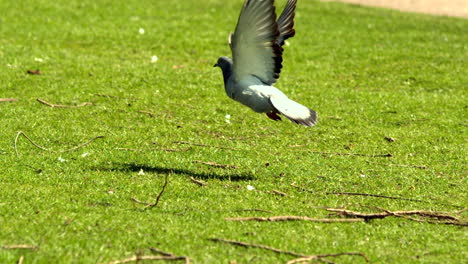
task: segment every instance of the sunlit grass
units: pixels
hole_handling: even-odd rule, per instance
[[[149,254],[148,248],[152,246],[174,254],[189,256],[195,263],[227,263],[231,261],[269,263],[284,262],[292,258],[263,250],[241,248],[208,240],[214,237],[243,241],[306,254],[363,252],[375,263],[461,263],[468,257],[465,249],[466,233],[461,227],[414,222],[398,218],[387,218],[366,223],[250,222],[225,222],[224,217],[250,216],[301,215],[317,218],[330,217],[323,207],[339,207],[370,212],[376,207],[392,210],[432,210],[454,212],[466,206],[466,111],[468,20],[403,13],[343,4],[299,1],[296,22],[297,35],[286,46],[281,77],[276,85],[293,99],[317,111],[321,120],[315,128],[304,128],[288,121],[274,122],[229,99],[224,93],[220,69],[212,67],[219,56],[230,54],[226,36],[234,29],[242,1],[59,1],[0,1],[0,81],[0,98],[16,98],[15,102],[0,102],[0,246],[22,244],[38,246],[38,250],[0,250],[0,263],[13,263],[24,255],[26,263],[90,263],[111,261],[142,253]],[[156,208],[144,210],[130,198],[152,203],[159,193],[168,173],[169,182]],[[339,191],[407,198],[421,201],[332,194]],[[18,157],[13,144],[18,131],[23,131],[37,144],[51,151],[42,151],[20,136],[17,143]],[[87,102],[93,103],[84,107],[57,108],[38,103],[37,98],[56,104],[74,106]],[[73,151],[61,152],[79,145],[96,136],[105,136]],[[345,256],[335,260],[339,263],[356,263],[360,258]],[[203,188],[195,184],[189,177],[208,183]],[[199,161],[233,166],[217,168]],[[25,71],[38,69],[42,75],[29,75]],[[288,196],[275,195],[272,190],[283,192]],[[294,184],[312,192],[303,191],[290,185]],[[271,212],[249,211],[244,209],[259,209]]]

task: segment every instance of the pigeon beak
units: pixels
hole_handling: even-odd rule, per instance
[[[219,66],[217,63],[212,66],[215,67]]]

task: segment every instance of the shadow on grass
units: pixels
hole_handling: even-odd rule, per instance
[[[168,174],[174,174],[187,175],[195,178],[202,179],[214,179],[234,181],[255,180],[255,177],[250,173],[233,173],[219,174],[214,172],[206,173],[195,172],[190,170],[177,168],[169,168],[157,166],[150,166],[142,164],[128,163],[117,163],[119,164],[107,165],[99,167],[94,167],[91,169],[96,170],[118,171],[125,172],[138,172],[142,170],[147,173]]]

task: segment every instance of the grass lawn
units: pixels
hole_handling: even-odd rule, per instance
[[[285,48],[284,67],[277,86],[293,99],[318,111],[319,124],[308,129],[287,121],[275,122],[231,100],[225,95],[220,68],[212,67],[219,56],[230,55],[226,37],[234,28],[243,1],[207,0],[160,1],[138,0],[114,1],[42,0],[0,1],[0,98],[12,98],[17,100],[0,103],[0,263],[15,263],[24,256],[24,263],[105,263],[138,255],[157,256],[148,248],[155,247],[178,256],[188,256],[195,263],[283,263],[297,257],[254,247],[242,247],[209,239],[219,238],[266,246],[307,255],[358,252],[365,254],[373,263],[462,263],[468,260],[466,227],[439,223],[447,220],[410,216],[422,222],[396,217],[349,223],[227,221],[227,217],[307,216],[313,218],[339,218],[323,208],[341,208],[368,213],[416,210],[445,212],[466,222],[467,155],[468,20],[406,13],[344,4],[299,0],[296,18],[296,35]],[[360,256],[339,256],[325,259],[339,263],[365,263]],[[146,210],[131,198],[152,203],[161,192],[157,206]],[[54,107],[38,102],[38,98],[49,103],[76,107]],[[16,245],[35,246],[36,250],[9,248]],[[38,147],[17,132],[22,130]],[[205,182],[206,186],[198,186],[191,178]],[[85,145],[79,146],[98,136],[104,136]],[[167,175],[166,189],[161,193]],[[38,70],[42,74],[26,74]]]

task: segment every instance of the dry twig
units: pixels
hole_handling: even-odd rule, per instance
[[[36,99],[36,100],[41,103],[50,107],[61,108],[73,108],[86,106],[91,105],[93,104],[89,102],[85,102],[75,106],[67,105],[63,105],[55,104],[51,103],[39,98]]]
[[[290,221],[302,221],[319,222],[325,223],[348,222],[361,222],[365,220],[363,219],[354,219],[332,218],[326,218],[324,219],[312,218],[305,216],[295,216],[292,215],[288,216],[282,216],[260,217],[241,217],[225,218],[225,220],[230,221],[250,221],[267,222]]]
[[[234,169],[238,168],[238,167],[234,165],[220,164],[213,162],[207,162],[198,160],[194,160],[193,163],[198,163],[214,167],[219,168],[229,168]]]
[[[373,157],[392,157],[393,155],[389,153],[387,154],[376,154],[374,155],[370,154],[352,153],[346,153],[330,152],[326,152],[310,151],[310,153],[314,153],[324,155],[330,155],[347,156],[356,156]]]
[[[195,183],[200,186],[205,186],[208,184],[204,182],[196,179],[194,177],[190,177],[191,181]]]
[[[424,202],[421,200],[408,198],[400,197],[387,196],[383,195],[373,194],[363,193],[345,192],[328,192],[325,194],[330,195],[342,195],[361,196],[366,196],[382,198],[393,199],[404,200],[418,202]]]
[[[264,245],[257,244],[253,244],[237,241],[230,240],[219,238],[210,238],[209,240],[216,242],[219,242],[231,244],[244,247],[249,247],[260,248],[272,251],[277,253],[284,254],[301,257],[306,257],[306,255],[290,251],[283,250],[274,248]]]
[[[163,194],[168,183],[168,180],[169,174],[166,174],[165,179],[165,181],[159,194],[158,194],[154,203],[146,203],[139,200],[133,197],[129,198],[134,202],[139,204],[143,204],[146,205],[145,209],[150,209],[157,206],[162,195]]]
[[[195,146],[206,147],[210,147],[222,149],[233,150],[237,150],[234,148],[224,147],[211,145],[196,143],[187,142],[181,141],[175,141],[172,143],[182,144],[186,144]]]
[[[40,70],[38,69],[36,70],[27,70],[26,72],[27,74],[36,75],[40,75],[42,74]]]
[[[151,247],[149,248],[152,252],[160,254],[164,256],[171,257],[176,257],[182,260],[183,259],[184,259],[186,264],[190,264],[190,258],[185,256],[175,256],[174,254],[166,252],[154,247]]]
[[[365,213],[359,212],[343,209],[330,208],[326,208],[327,211],[331,212],[347,217],[358,218],[367,220],[374,219],[380,219],[391,216],[399,217],[414,221],[421,222],[439,224],[446,224],[453,225],[468,226],[468,222],[463,221],[456,217],[444,212],[428,211],[421,210],[399,211],[390,211],[385,209],[377,208],[383,212],[373,213]],[[422,217],[422,219],[418,218],[408,217],[414,215]],[[434,217],[438,220],[433,220]]]
[[[309,190],[297,185],[293,183],[294,184],[290,184],[291,186],[300,190],[303,191],[311,193],[314,193],[314,191]]]
[[[302,257],[288,261],[287,264],[292,264],[306,262],[313,260],[319,260],[323,261],[323,258],[332,257],[337,257],[346,255],[351,256],[360,256],[365,259],[366,262],[369,262],[369,258],[364,254],[359,252],[342,252],[344,253],[328,254],[324,254],[314,255],[303,257]],[[334,262],[329,262],[332,263]]]
[[[19,138],[20,135],[23,135],[31,144],[40,149],[45,151],[49,151],[57,153],[61,153],[68,152],[78,149],[87,145],[91,143],[95,140],[101,138],[105,137],[103,136],[97,136],[91,139],[86,142],[72,148],[66,150],[58,151],[54,151],[41,146],[37,144],[22,131],[18,131],[17,135],[14,142],[14,148],[17,156],[19,156],[19,154],[17,150],[17,142]]]
[[[154,117],[155,115],[155,114],[149,111],[140,110],[137,112],[142,113],[149,115],[150,117]]]
[[[139,263],[139,261],[144,260],[184,260],[186,264],[187,263],[191,263],[190,262],[187,257],[181,256],[149,256],[145,255],[141,256],[136,255],[125,259],[110,261],[111,262],[106,262],[106,264],[119,264],[132,262]]]
[[[23,249],[36,250],[39,248],[36,246],[21,244],[17,244],[19,245],[6,245],[0,246],[0,248],[7,249]]]
[[[20,256],[20,257],[17,262],[17,264],[23,264],[24,260],[24,256]]]
[[[284,197],[288,195],[287,194],[283,192],[273,189],[271,192],[273,193]]]
[[[188,151],[192,149],[193,148],[189,147],[187,148],[178,149],[160,148],[155,148],[143,149],[125,148],[115,148],[116,150],[129,151],[157,151],[174,152],[181,152]]]
[[[254,211],[261,212],[270,213],[274,213],[271,211],[261,209],[253,208],[252,208],[250,209],[243,209],[233,210],[236,211]]]
[[[0,98],[0,102],[10,102],[19,101],[17,99],[13,98]]]
[[[216,242],[219,242],[231,244],[248,248],[250,247],[257,248],[265,249],[279,254],[285,254],[297,257],[300,257],[287,262],[290,263],[297,263],[316,259],[325,262],[332,263],[325,259],[328,257],[337,257],[345,255],[351,255],[360,256],[364,258],[368,263],[369,261],[368,257],[365,254],[357,252],[349,252],[330,254],[308,255],[300,253],[278,249],[269,246],[258,244],[252,244],[243,242],[224,239],[218,238],[210,238],[209,240]]]
[[[372,164],[387,166],[400,167],[406,167],[422,169],[428,169],[428,167],[424,165],[416,165],[408,164],[410,165],[402,164],[392,164],[380,163],[367,161],[367,163]]]
[[[111,95],[97,93],[92,95],[96,96],[110,98],[119,99],[136,100],[137,100],[141,99],[137,97],[126,97]]]

